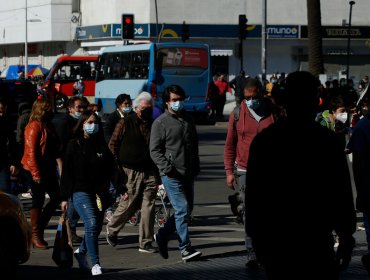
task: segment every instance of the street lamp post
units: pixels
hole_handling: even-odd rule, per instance
[[[27,0],[25,0],[25,53],[24,51],[25,57],[25,66],[24,77],[27,78],[28,74],[28,25],[27,8]]]
[[[347,48],[347,59],[346,76],[346,81],[348,85],[349,76],[349,72],[350,56],[350,47],[351,31],[351,27],[352,11],[352,7],[355,3],[355,1],[350,1],[349,4],[350,4],[349,19],[347,35],[348,35]]]

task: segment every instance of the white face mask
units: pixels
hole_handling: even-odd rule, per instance
[[[92,134],[96,134],[99,130],[99,128],[98,124],[93,124],[95,123],[90,124],[86,123],[83,125],[83,129],[85,133],[90,135]]]
[[[335,119],[343,123],[347,123],[346,122],[348,118],[348,113],[344,112],[345,113],[339,113],[335,115]]]

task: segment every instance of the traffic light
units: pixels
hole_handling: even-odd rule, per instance
[[[132,14],[122,14],[122,20],[121,25],[122,23],[121,32],[122,39],[134,39],[134,15]]]
[[[190,36],[189,27],[190,26],[185,23],[185,20],[182,25],[182,41],[184,42],[189,39]]]
[[[241,15],[243,14],[239,15],[239,39],[242,40],[246,39],[247,33],[247,25],[248,19],[247,21],[246,15]]]

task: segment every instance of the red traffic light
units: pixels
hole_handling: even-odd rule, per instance
[[[134,39],[135,28],[134,19],[134,15],[132,14],[122,14],[121,29],[121,33],[122,39],[126,40],[130,39]]]

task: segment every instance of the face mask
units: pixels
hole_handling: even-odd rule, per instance
[[[343,123],[346,123],[348,117],[348,113],[339,113],[335,115],[335,119]]]
[[[273,79],[272,82],[272,84],[276,84],[277,82],[277,80]]]
[[[181,111],[184,108],[183,101],[177,101],[175,102],[171,102],[171,109],[175,112]]]
[[[131,112],[132,111],[132,107],[123,107],[122,110],[123,113],[127,113],[126,114]]]
[[[99,127],[98,124],[93,123],[91,124],[86,123],[85,125],[84,123],[83,129],[85,133],[90,135],[95,134],[99,131]]]
[[[72,117],[76,118],[74,119],[79,119],[81,116],[81,112],[77,111],[73,114],[72,113]]]
[[[153,110],[152,108],[149,108],[142,110],[140,116],[143,120],[148,120],[152,118]]]
[[[258,99],[250,99],[245,101],[248,108],[253,109],[251,110],[255,110],[259,108],[260,106],[260,100]]]

